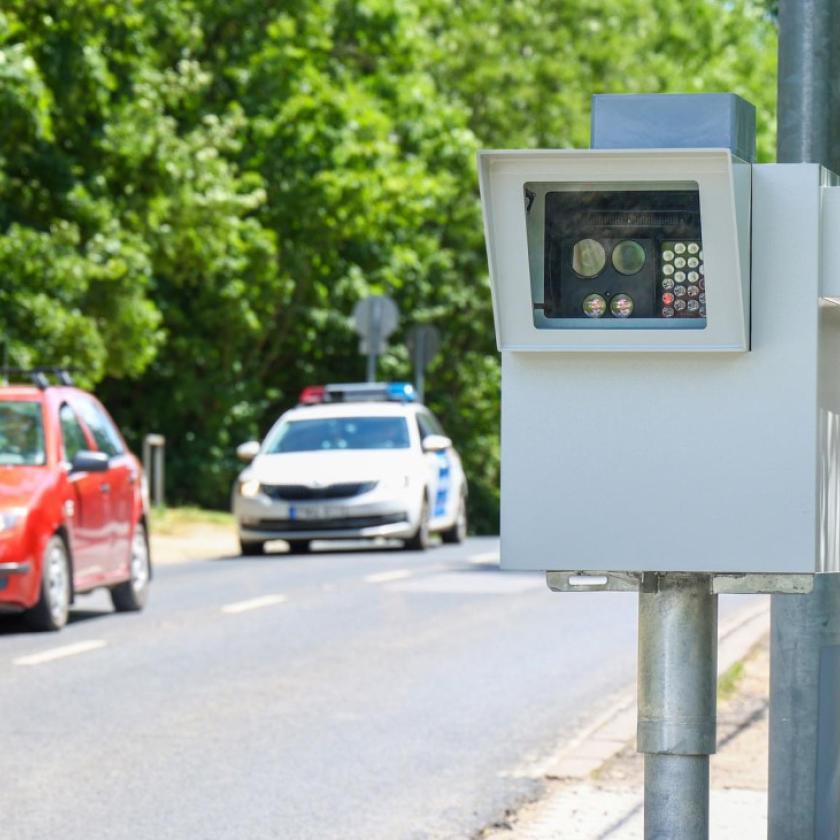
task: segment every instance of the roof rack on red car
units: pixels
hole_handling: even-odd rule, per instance
[[[0,378],[7,384],[13,379],[28,379],[37,387],[42,390],[50,386],[49,376],[54,376],[58,384],[65,386],[70,386],[74,384],[71,375],[71,368],[56,366],[41,366],[33,368],[7,367],[3,365],[0,369]]]

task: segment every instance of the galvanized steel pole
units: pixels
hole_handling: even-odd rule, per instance
[[[840,110],[837,106],[840,93],[839,63],[836,57],[840,38],[840,4],[835,0],[781,0],[779,11],[778,124],[777,157],[779,163],[821,163],[836,172],[840,172]]]
[[[712,593],[712,581],[709,575],[678,573],[645,573],[640,589],[639,612],[637,750],[645,754],[644,840],[709,840],[709,755],[715,752],[716,733],[717,635],[717,596]]]
[[[768,840],[836,840],[840,835],[840,575],[817,575],[811,595],[773,595],[771,613],[771,657]],[[778,126],[777,160],[781,163],[813,162],[840,173],[840,81],[837,45],[840,41],[840,4],[835,0],[781,0],[779,15]]]

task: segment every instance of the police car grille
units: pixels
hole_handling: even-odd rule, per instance
[[[377,482],[336,483],[323,487],[313,487],[302,485],[262,485],[261,489],[264,494],[275,500],[294,501],[332,499],[347,498],[371,491],[375,487]]]
[[[253,526],[263,531],[292,532],[320,532],[338,530],[356,530],[364,528],[400,523],[406,521],[406,516],[402,513],[371,516],[315,520],[261,519]]]

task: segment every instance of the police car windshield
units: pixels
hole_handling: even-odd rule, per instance
[[[268,439],[265,450],[267,454],[314,451],[346,450],[407,449],[410,444],[406,420],[401,417],[339,417],[284,421]]]
[[[40,403],[28,401],[8,401],[0,401],[0,466],[40,466],[45,464],[45,447]]]

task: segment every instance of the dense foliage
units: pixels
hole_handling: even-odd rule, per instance
[[[498,497],[498,374],[473,156],[479,146],[586,146],[592,92],[733,90],[759,108],[761,155],[771,155],[776,37],[772,20],[758,0],[507,0],[75,0],[0,0],[0,330],[8,357],[18,364],[65,363],[80,369],[83,384],[95,385],[136,444],[147,430],[168,436],[169,499],[224,506],[234,472],[233,447],[264,430],[306,383],[359,379],[365,370],[348,317],[356,300],[370,293],[388,292],[400,303],[403,330],[415,323],[436,323],[444,334],[444,349],[429,371],[428,398],[462,451],[471,482],[473,523],[483,530],[495,529]],[[400,334],[379,368],[383,377],[411,376]]]

